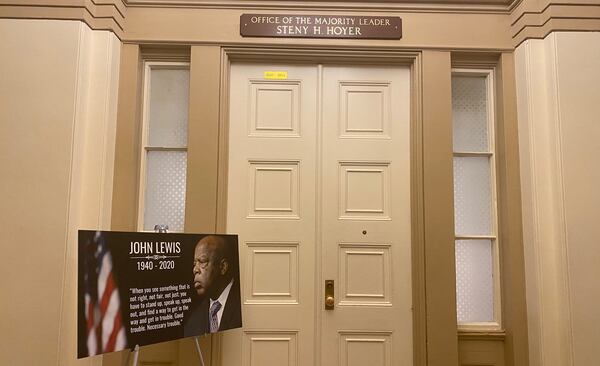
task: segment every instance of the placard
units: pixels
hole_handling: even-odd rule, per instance
[[[240,18],[240,34],[244,37],[267,37],[290,38],[326,38],[369,39],[400,39],[402,35],[401,18],[385,16],[358,16],[336,15],[300,15],[278,14],[242,14]]]
[[[242,327],[241,313],[238,238],[233,235],[92,231],[80,230],[78,240],[78,358],[90,356],[145,345]]]
[[[271,80],[287,80],[288,78],[288,72],[286,71],[266,71],[263,73],[264,79]]]

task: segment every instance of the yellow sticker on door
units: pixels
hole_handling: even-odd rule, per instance
[[[279,80],[286,80],[288,77],[288,72],[286,71],[265,71],[264,74],[264,79]]]

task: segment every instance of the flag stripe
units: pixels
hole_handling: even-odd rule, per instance
[[[111,352],[115,350],[115,345],[117,336],[121,328],[121,317],[120,310],[114,318],[114,322],[112,332],[110,335],[107,343],[105,349],[106,352]]]
[[[122,323],[119,295],[112,269],[112,259],[101,232],[96,232],[93,241],[88,242],[86,261],[85,286],[85,312],[87,331],[87,341],[88,355],[94,355],[102,353],[123,350],[127,345],[125,329]]]
[[[95,336],[94,321],[94,305],[90,298],[89,300],[89,295],[86,295],[86,302],[88,302],[88,306],[86,310],[87,314],[87,342],[86,342],[88,349],[88,355],[97,355],[97,341]]]
[[[104,317],[101,322],[103,331],[102,332],[102,341],[103,349],[105,348],[108,341],[109,337],[113,330],[114,319],[119,313],[119,299],[118,294],[115,290],[110,299],[109,304],[105,313]]]
[[[98,285],[97,289],[98,293],[97,294],[98,298],[102,298],[104,290],[107,284],[108,277],[112,274],[112,263],[110,255],[104,253],[100,253],[101,258],[98,259],[98,263],[100,266],[98,273]]]
[[[90,331],[94,325],[94,320],[93,311],[94,305],[89,295],[86,294],[85,297],[86,308],[85,311],[87,320],[87,324],[86,329],[89,334]]]
[[[115,289],[115,284],[113,280],[113,275],[111,271],[108,276],[108,278],[106,282],[106,287],[103,292],[100,303],[100,310],[102,315],[104,316],[109,305],[109,302],[112,297],[113,293]],[[101,321],[104,319],[100,319]]]

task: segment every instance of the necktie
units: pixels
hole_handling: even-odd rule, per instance
[[[211,306],[209,311],[210,319],[210,332],[213,333],[218,331],[219,325],[218,318],[217,314],[222,305],[219,301],[215,301]]]

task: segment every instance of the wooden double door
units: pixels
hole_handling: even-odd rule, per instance
[[[224,332],[221,342],[221,365],[264,366],[360,366],[412,365],[411,217],[410,212],[410,71],[409,67],[329,64],[274,64],[233,62],[230,71],[227,215],[227,232],[239,234],[244,329]]]

